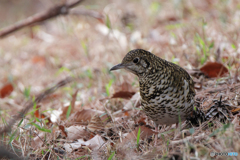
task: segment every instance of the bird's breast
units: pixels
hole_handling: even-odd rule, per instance
[[[184,79],[182,85],[180,85],[174,86],[172,82],[166,77],[165,78],[156,80],[149,80],[145,82],[147,83],[141,83],[145,85],[140,85],[141,103],[144,112],[155,122],[159,124],[165,124],[165,123],[169,124],[176,123],[179,119],[179,114],[181,118],[180,119],[185,120],[188,114],[193,110],[194,96],[195,95],[190,95],[189,90],[189,83],[185,80]]]

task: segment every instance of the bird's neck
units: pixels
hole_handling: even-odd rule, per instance
[[[158,85],[161,85],[161,79],[166,77],[167,76],[162,76],[165,74],[160,71],[157,72],[152,74],[148,74],[148,75],[143,77],[139,77],[140,94],[142,99],[146,101],[148,101],[150,97],[151,99],[152,94],[154,94],[155,90],[159,90],[156,88],[158,83]]]
[[[165,83],[166,80],[167,82],[167,77],[169,77],[170,72],[171,72],[168,67],[168,62],[158,57],[155,57],[154,62],[153,60],[152,64],[146,71],[143,75],[138,75],[139,79],[140,93],[142,99],[148,101],[149,97],[150,99],[152,95],[155,91],[156,90],[161,91],[162,86],[164,88],[165,86],[160,83]],[[165,79],[164,81],[160,81],[163,79]],[[157,88],[156,87],[156,86],[161,86]]]

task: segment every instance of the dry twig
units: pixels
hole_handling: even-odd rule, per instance
[[[83,1],[84,0],[75,0],[73,1],[58,5],[52,7],[47,10],[42,12],[43,13],[38,13],[34,15],[16,23],[1,30],[0,33],[0,38],[2,38],[13,32],[14,32],[26,26],[32,25],[46,20],[57,16],[60,15],[64,15],[68,14],[70,8],[72,8],[79,4],[79,3]]]
[[[25,117],[24,116],[34,105],[39,103],[45,98],[49,95],[56,91],[59,88],[64,86],[69,83],[73,81],[73,78],[69,77],[65,78],[67,79],[62,80],[59,82],[54,86],[49,89],[48,89],[42,93],[38,96],[36,98],[34,101],[30,100],[27,103],[23,110],[17,115],[9,120],[9,121],[2,129],[1,127],[0,134],[1,136],[2,134],[10,131],[12,127],[15,123],[15,122],[21,118]]]
[[[217,88],[210,88],[197,93],[197,95],[203,95],[205,93],[211,93],[209,94],[219,92],[229,89],[231,91],[235,90],[239,88],[240,88],[240,84],[238,82],[237,84],[229,85],[231,86],[227,85],[226,87],[221,86]]]
[[[198,140],[202,139],[206,137],[205,133],[203,133],[198,136],[192,137],[194,136],[190,136],[180,140],[175,141],[171,141],[170,144],[173,145],[178,145],[184,143],[188,142],[186,141],[194,140]]]

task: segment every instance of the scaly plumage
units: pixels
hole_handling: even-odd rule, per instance
[[[189,74],[184,69],[177,65],[160,58],[149,52],[141,49],[137,49],[129,52],[124,58],[121,63],[110,69],[113,70],[119,69],[123,68],[131,72],[139,77],[140,91],[141,99],[141,103],[143,110],[146,114],[149,117],[155,122],[156,126],[161,125],[169,125],[180,122],[178,120],[184,121],[190,116],[193,111],[194,99],[195,94],[194,85],[193,81]]]

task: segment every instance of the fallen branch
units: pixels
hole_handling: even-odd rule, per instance
[[[226,86],[226,87],[221,86],[217,88],[211,88],[198,92],[197,91],[197,95],[203,95],[205,93],[211,93],[209,94],[219,92],[229,89],[231,91],[235,90],[239,88],[240,88],[240,84],[238,83],[236,84],[234,84],[230,86]]]
[[[16,123],[16,121],[24,117],[27,112],[35,105],[39,103],[45,98],[49,95],[56,91],[59,87],[60,88],[73,81],[74,79],[70,77],[68,77],[65,79],[60,81],[54,86],[49,89],[48,89],[42,93],[38,96],[36,98],[34,101],[30,100],[28,101],[26,105],[22,111],[20,111],[18,115],[10,119],[8,123],[3,127],[0,130],[0,135],[2,135],[4,133],[11,131],[12,126]]]
[[[1,30],[0,33],[0,38],[2,38],[13,32],[14,32],[26,26],[27,26],[40,22],[44,21],[51,18],[55,17],[59,15],[63,15],[68,14],[70,8],[72,8],[79,4],[79,3],[83,1],[84,0],[75,0],[68,3],[66,3],[59,5],[54,6],[45,11],[41,13],[38,13],[32,16],[18,22]]]
[[[172,145],[177,145],[185,143],[191,140],[200,140],[206,137],[205,133],[203,133],[198,136],[192,137],[194,136],[190,136],[180,140],[172,141],[169,143]]]

